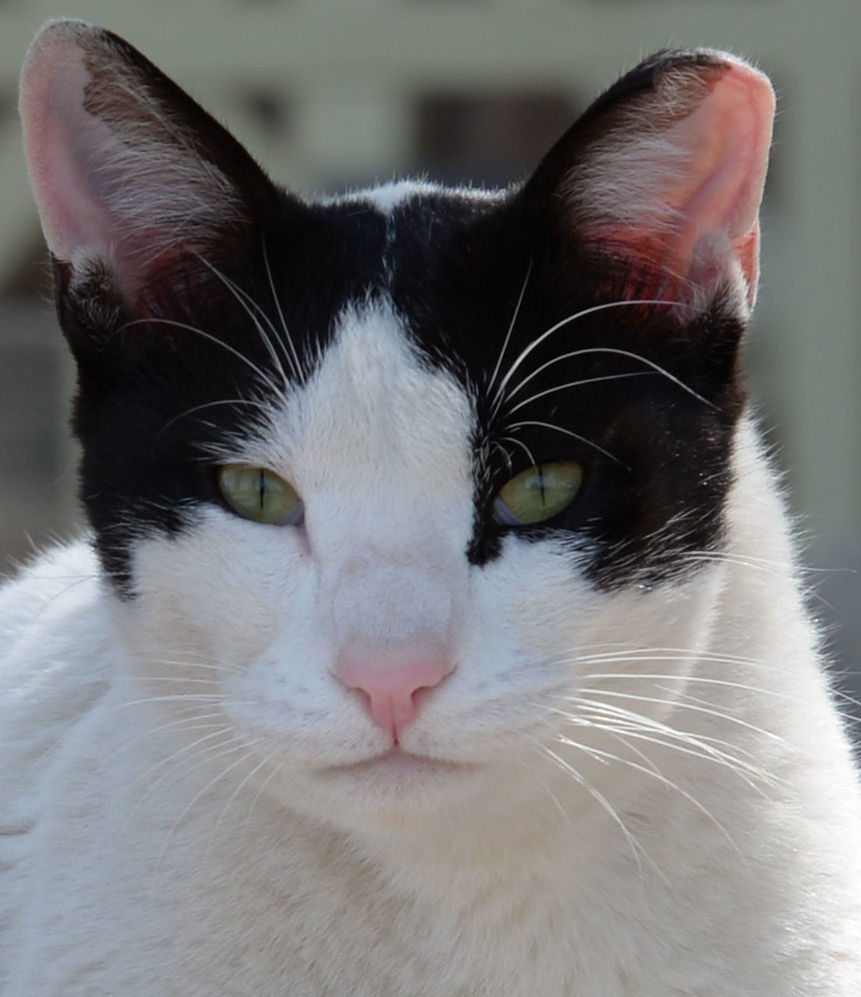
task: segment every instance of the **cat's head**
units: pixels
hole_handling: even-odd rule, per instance
[[[758,214],[770,139],[773,92],[763,76],[735,58],[709,51],[662,53],[639,66],[599,99],[555,145],[524,185],[498,193],[403,183],[312,204],[277,189],[237,142],[125,41],[78,21],[49,23],[35,41],[23,72],[21,104],[31,176],[55,270],[59,318],[79,368],[74,427],[83,447],[82,495],[134,672],[177,718],[219,717],[228,758],[252,757],[270,791],[340,821],[429,813],[470,797],[515,806],[549,788],[534,766],[550,759],[566,779],[594,768],[629,711],[658,718],[667,704],[598,699],[652,649],[677,649],[660,668],[678,675],[705,638],[721,584],[710,554],[721,549],[735,430],[743,405],[737,353],[757,285]]]

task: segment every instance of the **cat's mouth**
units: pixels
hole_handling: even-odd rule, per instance
[[[466,763],[415,754],[394,746],[389,751],[356,762],[329,766],[322,772],[353,774],[360,776],[366,773],[383,775],[395,778],[409,778],[471,772],[478,767],[475,763]]]

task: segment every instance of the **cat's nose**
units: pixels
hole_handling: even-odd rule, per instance
[[[413,720],[418,710],[418,691],[437,686],[452,669],[440,646],[409,646],[397,649],[361,648],[347,647],[338,656],[335,673],[343,684],[364,694],[371,717],[374,723],[397,740],[399,732]]]

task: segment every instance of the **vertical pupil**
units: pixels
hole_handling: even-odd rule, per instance
[[[538,464],[537,469],[538,483],[540,491],[542,505],[546,505],[546,500],[544,484],[544,478],[542,466]]]
[[[259,507],[262,512],[264,505],[265,482],[265,478],[263,470],[259,470],[258,490],[259,498]]]

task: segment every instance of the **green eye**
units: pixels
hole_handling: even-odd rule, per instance
[[[563,461],[536,465],[517,475],[504,485],[495,500],[493,507],[494,518],[504,525],[529,525],[543,522],[552,518],[561,512],[573,501],[581,486],[583,475],[581,464],[571,461]]]
[[[240,464],[228,464],[218,470],[218,484],[222,495],[229,506],[237,515],[255,522],[274,525],[298,525],[302,522],[303,506],[298,495],[291,485],[274,473],[263,468]]]

